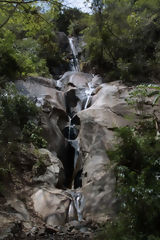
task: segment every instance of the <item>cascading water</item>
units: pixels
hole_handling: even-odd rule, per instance
[[[68,141],[68,143],[70,147],[74,153],[72,156],[72,167],[73,171],[72,176],[73,183],[71,184],[72,186],[70,190],[67,190],[67,192],[70,196],[72,200],[71,199],[70,205],[68,211],[68,219],[69,221],[74,220],[76,215],[76,217],[78,221],[82,221],[83,219],[83,212],[85,201],[83,194],[80,189],[82,186],[82,171],[83,173],[82,164],[80,159],[80,155],[79,142],[77,139],[78,133],[78,125],[81,123],[77,124],[78,123],[73,120],[75,118],[75,114],[74,109],[69,103],[69,101],[66,101],[68,116],[68,125],[65,129],[65,134],[64,134]],[[80,71],[79,69],[78,54],[77,50],[74,44],[76,40],[72,37],[70,38],[69,39],[70,47],[72,51],[73,58],[71,61],[71,70],[75,72]],[[84,89],[85,93],[83,98],[81,99],[80,97],[80,111],[87,108],[89,105],[92,94],[94,89],[91,82],[88,83],[88,88]],[[70,159],[70,154],[68,157],[68,162]],[[85,99],[85,103],[84,105],[84,101]],[[74,125],[73,122],[75,123]]]
[[[39,107],[43,106],[44,102],[44,98],[42,97],[38,97],[40,98],[36,98],[36,106]]]
[[[92,95],[92,93],[94,89],[91,82],[89,82],[88,85],[88,89],[85,90],[86,98],[87,96],[86,102],[84,108],[84,110],[87,109],[88,105]]]
[[[71,69],[71,71],[80,71],[79,63],[78,58],[77,59],[78,54],[77,50],[74,44],[74,39],[75,38],[72,37],[68,38],[69,42],[73,57],[70,61]]]
[[[69,116],[68,115],[69,121],[68,134],[68,140],[72,139],[71,138],[71,117]]]
[[[89,89],[85,90],[85,91],[87,98],[84,108],[85,109],[87,109],[91,96],[94,89],[89,86]]]

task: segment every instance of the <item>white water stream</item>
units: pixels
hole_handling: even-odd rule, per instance
[[[76,213],[78,221],[82,221],[83,219],[83,211],[85,202],[84,197],[82,192],[74,190],[70,190],[68,191],[67,191],[70,195],[72,199],[72,200],[69,207],[68,214],[70,221],[75,212]],[[76,126],[77,125],[72,124],[72,119],[69,115],[68,117],[69,121],[68,130],[68,141],[74,149],[75,150],[74,157],[74,170],[76,173],[77,164],[79,160],[79,143],[77,139],[73,140],[72,139],[72,132]],[[78,54],[77,50],[74,44],[75,42],[75,40],[72,36],[69,40],[70,47],[72,51],[73,59],[71,59],[71,70],[76,72],[79,71],[80,71],[78,57],[77,59]],[[85,104],[84,109],[87,109],[88,106],[94,89],[91,84],[92,83],[88,83],[88,87],[85,91],[86,96],[86,100]]]
[[[77,59],[78,54],[77,50],[74,44],[74,39],[75,38],[71,37],[69,38],[68,38],[70,46],[73,56],[73,57],[70,61],[71,67],[71,71],[76,71],[76,72],[80,71],[79,63],[78,58]]]
[[[84,109],[87,109],[92,93],[93,92],[94,88],[92,88],[89,86],[89,88],[85,90],[86,96],[87,96],[87,99],[85,104]],[[89,85],[89,84],[88,84]]]
[[[73,200],[70,205],[69,207],[68,216],[70,220],[74,215],[75,213],[73,212],[76,212],[77,217],[78,221],[82,221],[83,219],[83,213],[84,205],[85,203],[83,194],[80,192],[71,191],[69,192],[68,190],[68,192],[71,196]]]

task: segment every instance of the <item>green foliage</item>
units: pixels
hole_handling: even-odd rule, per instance
[[[37,147],[42,148],[40,147],[45,148],[47,146],[47,142],[43,139],[41,135],[42,129],[33,122],[32,121],[28,121],[27,124],[24,125],[23,131],[22,134],[23,132],[23,137],[24,141],[31,142]]]
[[[160,96],[160,87],[159,86],[155,86],[150,84],[149,86],[148,84],[148,88],[151,90],[152,90],[148,95],[149,97],[153,97],[154,95],[153,105],[157,104],[159,102]]]
[[[10,124],[14,125],[14,124],[18,126],[22,129],[24,125],[29,119],[29,118],[33,118],[38,113],[38,109],[35,105],[34,103],[24,96],[17,93],[15,86],[12,84],[7,84],[5,89],[1,89],[0,96],[0,118],[1,126],[5,123],[7,128],[8,127],[10,126],[6,124]]]
[[[26,97],[22,95],[18,94],[14,84],[6,84],[5,89],[0,89],[0,142],[1,146],[0,157],[0,188],[3,187],[1,182],[5,181],[14,170],[14,162],[16,162],[15,157],[15,153],[19,151],[19,146],[21,142],[28,143],[33,143],[35,147],[46,147],[46,141],[42,138],[41,133],[42,129],[39,126],[38,122],[39,110],[33,102]]]
[[[9,15],[14,8],[14,4],[9,4],[9,2],[4,3],[0,3],[0,14],[2,22],[9,16],[8,20],[4,26],[0,28],[0,76],[6,77],[10,80],[14,80],[16,78],[23,77],[30,74],[37,74],[43,76],[49,76],[52,67],[56,64],[63,63],[63,58],[60,53],[60,49],[57,41],[55,33],[57,29],[55,21],[59,13],[59,8],[57,8],[59,1],[53,1],[55,5],[48,4],[47,8],[43,12],[43,8],[33,3],[27,4],[18,4],[17,8],[13,15]],[[46,2],[52,2],[51,0]]]
[[[41,136],[41,129],[38,125],[38,120],[37,123],[37,127],[35,123],[32,121],[38,117],[39,110],[33,102],[26,97],[22,95],[18,94],[18,93],[13,84],[7,84],[5,89],[1,89],[0,96],[0,141],[3,142],[22,141],[32,142],[35,146],[39,147],[43,147],[46,146],[46,142]]]
[[[127,0],[111,0],[97,1],[91,0],[93,15],[88,20],[88,27],[84,30],[85,41],[87,44],[85,48],[86,50],[87,60],[90,61],[92,66],[96,65],[97,71],[108,75],[108,79],[115,80],[115,78],[121,79],[127,82],[132,81],[144,82],[145,81],[154,80],[160,76],[159,68],[160,44],[160,26],[159,17],[160,1],[155,1],[139,0],[135,1]]]
[[[159,203],[160,181],[160,139],[156,139],[156,131],[153,122],[140,122],[138,126],[133,128],[126,127],[117,129],[117,137],[121,140],[114,150],[107,153],[115,165],[115,173],[117,181],[116,190],[117,188],[117,197],[119,200],[119,214],[115,219],[107,224],[99,239],[119,240],[140,240],[159,239],[159,222],[160,208]]]
[[[128,98],[126,98],[127,103],[133,107],[137,112],[140,116],[141,118],[145,118],[146,114],[145,109],[145,104],[149,104],[148,103],[153,106],[157,104],[159,102],[160,96],[160,87],[155,85],[149,84],[140,84],[142,85],[137,85],[129,94]],[[149,117],[154,117],[152,116],[154,113],[154,109],[152,108],[151,107],[152,111]]]
[[[79,33],[82,29],[83,27],[81,22],[81,24],[80,23],[82,18],[87,14],[81,12],[78,8],[66,8],[62,6],[59,11],[59,13],[57,17],[56,23],[59,30],[59,31],[66,32],[64,33],[68,34],[68,29],[70,29],[69,32],[69,34],[78,35]],[[80,27],[79,24],[82,25]],[[73,26],[74,23],[74,27]],[[74,28],[74,31],[73,29]],[[71,30],[72,29],[72,32]]]
[[[38,153],[36,153],[37,157],[38,157],[38,161],[34,164],[32,170],[35,176],[39,176],[45,173],[46,169],[46,160],[48,157],[48,155],[42,155]]]
[[[150,89],[149,89],[148,85],[140,85],[136,86],[129,94],[129,97],[126,99],[127,103],[133,107],[137,112],[137,114],[139,114],[141,118],[144,118],[146,114],[144,107],[147,102],[147,99],[148,101],[150,95],[151,95]]]

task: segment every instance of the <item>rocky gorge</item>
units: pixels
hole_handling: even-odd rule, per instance
[[[111,164],[107,154],[107,150],[111,149],[116,141],[114,131],[115,128],[133,124],[139,117],[138,113],[129,107],[125,99],[128,95],[131,89],[120,81],[104,83],[102,78],[98,75],[81,72],[78,62],[78,54],[72,38],[69,39],[73,54],[71,61],[71,70],[62,75],[58,80],[43,78],[45,77],[31,77],[26,80],[17,80],[16,86],[20,93],[25,95],[34,100],[37,106],[42,108],[41,118],[40,120],[43,131],[43,136],[47,142],[47,149],[40,149],[36,150],[32,145],[27,145],[27,150],[23,147],[18,153],[14,153],[20,161],[16,176],[13,174],[11,183],[5,193],[1,196],[1,205],[0,210],[1,214],[0,239],[93,239],[96,230],[99,224],[105,222],[116,214],[117,206],[116,199],[114,194],[115,184],[115,178]],[[42,172],[36,163],[42,158],[43,166]],[[150,111],[150,107],[146,106],[146,111]],[[20,176],[20,172],[23,172],[23,176]]]

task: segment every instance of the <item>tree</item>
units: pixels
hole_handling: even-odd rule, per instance
[[[91,1],[92,5],[93,14],[88,22],[88,26],[84,32],[86,42],[87,42],[86,50],[88,58],[92,66],[95,64],[98,72],[105,73],[107,69],[107,77],[113,79],[118,78],[127,81],[133,81],[136,79],[143,81],[145,79],[150,79],[155,76],[159,76],[159,47],[160,39],[159,16],[160,2],[156,0],[156,1],[139,0],[135,1],[131,0],[121,0],[117,1],[113,0],[105,0],[103,1]]]
[[[0,24],[0,28],[4,27],[12,17],[13,17],[14,13],[19,12],[21,13],[26,12],[30,13],[34,15],[39,15],[42,19],[42,17],[38,11],[35,4],[39,3],[46,3],[51,4],[55,6],[61,5],[60,4],[60,2],[56,0],[39,0],[41,1],[35,0],[24,0],[26,1],[20,0],[15,1],[9,0],[1,0],[0,3],[0,7],[2,11],[4,18],[4,19],[1,25]],[[36,8],[32,9],[33,5],[33,3],[35,7]],[[45,18],[44,20],[46,21]]]
[[[23,77],[29,74],[35,74],[37,73],[43,76],[49,76],[50,66],[64,61],[62,56],[60,54],[60,50],[57,43],[56,34],[57,28],[55,23],[52,19],[56,20],[59,13],[59,7],[61,4],[60,2],[55,0],[56,1],[41,1],[49,4],[47,8],[45,4],[45,11],[43,11],[43,6],[37,5],[35,1],[16,1],[19,3],[14,3],[11,1],[6,1],[0,2],[2,7],[0,10],[2,20],[5,19],[5,23],[1,29],[0,27],[0,48],[1,52],[0,59],[0,77],[5,76],[9,79],[14,79],[18,77]],[[10,14],[14,8],[14,14]],[[10,71],[7,69],[10,68]]]

